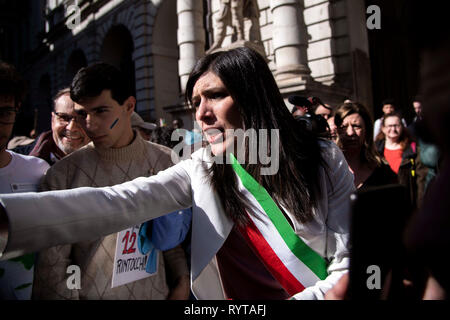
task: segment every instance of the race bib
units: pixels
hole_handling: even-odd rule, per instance
[[[158,251],[151,243],[150,239],[144,235],[146,234],[146,230],[142,230],[142,226],[136,226],[119,232],[117,238],[112,281],[112,288],[149,277],[157,273],[158,259]]]

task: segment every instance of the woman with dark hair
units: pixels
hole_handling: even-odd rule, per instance
[[[409,193],[411,204],[414,208],[418,207],[423,197],[427,169],[421,162],[417,148],[417,144],[413,139],[404,125],[400,115],[396,113],[391,113],[383,116],[381,120],[381,130],[376,139],[376,147],[380,155],[384,156],[391,168],[398,176],[399,183],[405,185]]]
[[[343,152],[350,169],[354,176],[354,183],[356,188],[363,190],[369,187],[397,183],[397,178],[395,174],[378,154],[375,148],[373,140],[373,130],[372,119],[368,111],[362,104],[355,102],[349,102],[342,105],[337,109],[334,120],[337,127],[338,135],[337,143]]]
[[[263,57],[247,47],[208,55],[199,61],[187,81],[186,98],[196,109],[196,118],[209,145],[193,153],[191,157],[156,175],[107,188],[86,188],[19,196],[2,196],[1,201],[9,218],[11,235],[6,256],[63,242],[71,242],[121,230],[125,227],[157,217],[169,212],[192,206],[193,210],[191,253],[191,288],[197,299],[285,299],[293,296],[298,299],[322,299],[324,294],[348,270],[349,258],[348,250],[349,196],[354,189],[353,180],[342,153],[334,143],[317,138],[311,133],[299,127],[285,105],[274,78]],[[19,218],[26,210],[40,213],[38,219],[25,221]],[[239,131],[247,133],[258,130],[256,136],[260,139],[239,139]],[[262,157],[270,149],[269,159]],[[269,162],[272,170],[265,170]],[[23,230],[35,230],[32,234]]]
[[[196,108],[196,117],[206,138],[210,144],[214,155],[225,154],[226,146],[234,142],[233,131],[226,132],[227,129],[279,129],[279,148],[280,168],[276,175],[260,175],[262,164],[258,163],[247,167],[246,170],[267,189],[270,194],[287,205],[300,221],[305,222],[312,218],[312,208],[315,204],[320,190],[316,189],[318,176],[319,166],[323,161],[318,143],[310,131],[292,132],[298,125],[287,109],[271,73],[267,73],[266,62],[248,48],[227,53],[214,53],[200,60],[192,72],[186,86],[186,96],[188,103]],[[236,179],[231,178],[233,171],[232,167],[213,163],[211,169],[213,186],[221,194],[230,195],[221,199],[225,207],[229,208],[230,215],[238,221],[246,222],[246,216],[240,214],[243,201],[233,195],[238,194]],[[218,135],[212,136],[210,132],[222,134],[223,143],[217,143]],[[213,106],[210,101],[224,101]],[[196,90],[195,85],[202,90]],[[290,128],[284,131],[280,128]],[[235,72],[241,73],[238,77]],[[206,92],[203,98],[202,91]]]

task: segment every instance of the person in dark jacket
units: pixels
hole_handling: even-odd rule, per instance
[[[398,176],[399,183],[407,187],[412,207],[413,208],[419,207],[424,193],[425,181],[428,169],[423,165],[419,155],[417,144],[412,138],[408,131],[403,124],[401,116],[396,113],[391,113],[383,116],[381,124],[381,131],[376,138],[376,147],[378,151],[387,161],[392,169]]]

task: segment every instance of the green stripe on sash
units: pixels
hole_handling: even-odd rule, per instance
[[[230,154],[233,169],[240,178],[245,187],[255,198],[275,226],[281,236],[292,253],[308,267],[319,279],[323,280],[328,276],[327,269],[327,264],[324,258],[323,258],[300,239],[293,229],[280,209],[268,193],[265,188],[260,185],[239,163],[236,159],[233,154]]]

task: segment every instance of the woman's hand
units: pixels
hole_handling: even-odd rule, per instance
[[[325,296],[325,300],[344,300],[347,290],[349,282],[349,273],[345,273],[339,280],[331,289],[326,292]]]

